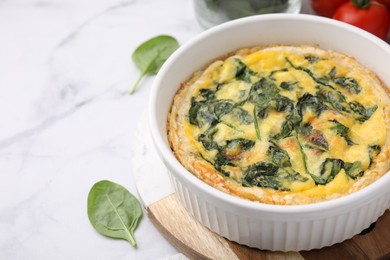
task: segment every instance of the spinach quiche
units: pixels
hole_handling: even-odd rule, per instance
[[[355,59],[334,51],[320,49],[316,46],[274,46],[240,49],[215,61],[202,71],[196,72],[188,81],[183,83],[174,98],[167,124],[169,142],[175,155],[187,170],[208,184],[227,193],[243,198],[264,203],[283,205],[296,205],[324,201],[347,195],[365,187],[379,178],[389,170],[389,137],[390,103],[386,87],[374,73],[361,66]]]

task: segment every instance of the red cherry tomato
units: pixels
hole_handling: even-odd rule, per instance
[[[333,16],[333,18],[353,25],[365,30],[379,37],[380,38],[385,39],[389,30],[390,24],[390,15],[385,6],[377,3],[376,1],[367,1],[367,7],[361,8],[351,2],[345,3],[338,8]]]
[[[344,3],[348,2],[348,0],[311,0],[311,5],[316,14],[327,17],[332,17],[337,8],[340,6]]]
[[[387,9],[390,13],[390,0],[376,0],[377,2],[383,4],[385,6],[386,6]]]

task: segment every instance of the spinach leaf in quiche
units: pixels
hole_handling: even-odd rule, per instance
[[[286,119],[282,124],[280,132],[272,136],[270,136],[271,139],[276,140],[284,139],[285,138],[291,136],[292,132],[295,130],[299,131],[299,125],[301,124],[302,118],[299,116],[296,108],[294,108],[294,103],[291,103],[291,107],[289,106],[286,107],[286,111],[285,111],[287,114]]]
[[[371,106],[373,107],[365,108],[363,105],[356,101],[352,102],[350,102],[349,105],[352,111],[361,116],[357,118],[358,121],[363,122],[367,121],[377,109],[379,107],[376,105]]]
[[[212,140],[216,130],[211,129],[210,132],[206,133],[200,136],[201,141],[207,150],[211,150],[214,149],[218,150],[218,151],[214,158],[214,162],[209,162],[214,165],[215,169],[224,175],[228,177],[232,177],[230,172],[223,166],[237,167],[233,162],[241,158],[243,152],[251,149],[255,145],[254,141],[242,138],[233,139],[226,142],[226,146],[224,147],[217,144]],[[208,137],[205,135],[207,134],[211,135]]]
[[[199,127],[201,127],[206,124],[210,125],[211,126],[215,126],[220,121],[215,113],[214,107],[215,107],[213,102],[206,101],[202,100],[203,101],[197,101],[192,96],[191,101],[191,105],[189,111],[189,120],[190,124],[195,125]]]
[[[213,104],[211,103],[203,103],[201,102],[202,105],[200,107],[197,112],[197,121],[199,126],[203,126],[203,125],[207,124],[211,126],[215,126],[219,122],[218,118],[215,113]]]
[[[334,89],[334,87],[328,83],[329,78],[317,78],[311,70],[305,67],[297,66],[292,63],[290,59],[286,57],[286,62],[292,67],[297,70],[303,71],[304,72],[309,76],[317,83],[330,88]]]
[[[226,143],[226,153],[229,154],[237,154],[237,152],[247,151],[251,149],[254,145],[255,143],[254,141],[242,138],[238,138],[236,139],[228,140]]]
[[[272,71],[269,75],[269,79],[274,80],[272,81],[276,81],[276,78],[273,76],[277,73],[282,72],[286,72],[289,70],[286,68],[282,68],[284,69],[280,69]]]
[[[247,125],[251,124],[253,122],[253,118],[247,110],[246,112],[246,110],[236,106],[233,110],[232,113],[233,116],[237,119],[240,124]]]
[[[251,83],[251,77],[256,75],[256,72],[255,72],[248,67],[247,68],[246,64],[239,59],[235,59],[236,65],[236,71],[235,78],[246,82]]]
[[[223,174],[228,177],[232,177],[231,176],[230,172],[224,169],[223,170],[223,166],[235,166],[230,160],[230,159],[226,157],[226,156],[219,152],[218,152],[215,158],[214,159],[214,165],[215,169],[222,173]]]
[[[337,71],[336,67],[333,67],[329,73],[328,74],[333,81],[335,83],[343,88],[347,89],[350,92],[354,94],[357,94],[361,92],[361,88],[356,80],[356,79],[349,77],[336,77]]]
[[[309,93],[305,93],[302,97],[300,97],[297,103],[297,110],[298,114],[302,117],[305,111],[305,110],[309,109],[311,110],[319,117],[323,111],[329,109],[327,105],[319,98]]]
[[[261,79],[252,85],[249,94],[248,101],[254,104],[253,114],[255,131],[256,131],[256,135],[259,140],[261,140],[261,136],[260,131],[258,119],[261,118],[266,118],[268,114],[268,109],[270,109],[270,102],[276,99],[278,95],[279,90],[277,89],[275,84],[271,81],[265,78],[261,78]]]
[[[322,164],[320,169],[319,176],[314,175],[310,174],[316,184],[323,185],[327,184],[328,183],[333,180],[335,176],[339,173],[344,166],[344,162],[343,161],[339,159],[327,158]]]
[[[311,149],[313,149],[324,152],[327,151],[328,151],[329,148],[328,143],[323,133],[315,128],[308,133],[307,134],[302,136],[302,138],[305,142],[304,147]]]
[[[253,122],[253,119],[249,112],[244,109],[240,107],[244,103],[235,103],[231,100],[223,99],[218,100],[215,96],[215,92],[211,90],[207,89],[200,89],[200,94],[197,101],[193,96],[191,99],[191,105],[188,114],[190,124],[200,127],[206,124],[213,126],[217,125],[218,123],[222,123],[238,131],[241,131],[236,127],[231,124],[222,120],[222,117],[228,114],[232,114],[232,116],[236,118],[240,124],[248,125]]]
[[[294,101],[286,97],[279,94],[278,95],[279,91],[274,83],[270,81],[265,78],[262,78],[257,82],[253,84],[249,93],[249,101],[254,103],[254,108],[253,113],[254,119],[254,123],[257,137],[260,141],[260,134],[259,125],[258,119],[264,119],[268,117],[268,112],[274,110],[278,112],[283,112],[288,114],[287,117],[294,112]]]
[[[215,99],[215,95],[214,91],[213,91],[209,89],[200,89],[199,92],[200,90],[200,95],[206,100],[213,100]]]
[[[198,118],[197,118],[199,110],[204,103],[198,102],[196,101],[194,97],[192,97],[191,100],[191,105],[189,111],[189,120],[190,124],[194,125],[199,126]]]
[[[281,82],[280,86],[282,89],[290,91],[294,89],[294,87],[298,82],[296,81],[292,82],[288,82],[282,81],[284,82]]]
[[[271,104],[277,112],[284,112],[290,115],[293,113],[294,109],[294,101],[286,97],[281,95],[278,95],[272,100]]]
[[[348,105],[344,95],[339,91],[335,90],[336,91],[329,91],[327,92],[325,97],[324,98],[336,111],[343,112],[349,112]],[[322,93],[318,92],[317,91],[318,96],[321,96]]]
[[[256,186],[266,188],[270,188],[275,190],[286,191],[291,190],[283,185],[286,181],[290,183],[296,181],[304,182],[308,180],[307,178],[302,176],[296,172],[291,174],[275,165],[271,163],[265,162],[259,162],[250,166],[245,170],[242,181],[242,185],[245,187]]]
[[[292,121],[289,117],[287,120],[282,123],[281,130],[280,132],[270,137],[271,139],[276,140],[284,139],[285,138],[291,136],[291,134],[294,129],[294,121]]]
[[[259,126],[258,117],[257,107],[255,104],[253,111],[254,125],[257,139],[260,140],[261,140],[261,135]]]
[[[316,63],[319,59],[320,61],[320,57],[313,55],[306,55],[304,58],[312,64]]]
[[[234,103],[232,101],[228,100],[219,100],[214,103],[214,112],[217,118],[219,119],[225,115],[231,113],[234,107]]]
[[[364,170],[361,168],[362,166],[360,161],[355,161],[354,163],[350,163],[346,162],[344,164],[344,168],[347,174],[350,178],[355,179],[364,175]]]
[[[310,133],[313,129],[312,125],[309,123],[298,122],[300,123],[296,125],[296,129],[297,133],[302,135],[305,136],[309,135]]]
[[[340,77],[332,79],[334,82],[342,87],[347,89],[349,91],[354,94],[357,94],[361,92],[361,88],[357,82],[356,79],[348,77]]]
[[[381,149],[382,148],[378,145],[370,145],[368,148],[370,162],[369,165],[370,168],[373,162],[374,157],[378,155],[380,153]]]
[[[218,128],[214,126],[208,129],[203,133],[198,136],[198,141],[202,143],[206,150],[212,150],[216,149],[219,150],[222,148],[212,139],[214,139],[214,135],[218,132]]]
[[[262,106],[266,104],[275,97],[279,92],[274,82],[270,81],[263,77],[258,81],[253,84],[252,85],[249,94],[249,101],[257,105],[258,105]]]
[[[269,188],[277,190],[285,190],[283,191],[289,190],[283,187],[282,181],[283,181],[280,177],[278,173],[279,167],[273,164],[265,162],[260,162],[250,166],[244,173],[243,186],[249,187],[252,186],[256,186],[265,188]]]
[[[318,117],[323,111],[328,109],[328,108],[321,99],[306,92],[298,101],[295,110],[294,105],[291,100],[287,102],[285,106],[281,106],[287,113],[286,121],[282,125],[281,130],[278,134],[271,136],[271,139],[278,140],[291,136],[292,131],[296,131],[297,133],[301,135],[306,144],[303,146],[312,149],[316,149],[324,152],[328,150],[328,143],[323,133],[318,130],[312,128],[310,124],[301,122],[305,111],[310,110],[314,112]],[[286,99],[284,96],[282,100]]]
[[[349,128],[345,126],[336,120],[329,120],[334,123],[336,124],[329,129],[336,130],[337,134],[343,137],[349,146],[350,145],[354,145],[355,143],[349,138],[348,134]]]
[[[292,165],[290,159],[290,158],[287,152],[283,150],[273,142],[270,142],[270,145],[268,149],[267,154],[271,159],[273,163],[282,168],[291,167]]]

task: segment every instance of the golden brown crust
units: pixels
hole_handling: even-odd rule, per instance
[[[199,72],[195,72],[189,80],[181,85],[173,101],[170,113],[167,120],[168,138],[171,147],[175,155],[185,168],[197,177],[213,187],[230,194],[243,198],[270,204],[289,205],[305,204],[328,200],[343,196],[364,188],[378,179],[386,173],[390,167],[390,100],[388,95],[390,91],[379,79],[374,73],[362,67],[352,58],[333,51],[326,51],[310,46],[302,46],[296,47],[292,46],[274,45],[275,46],[257,47],[242,49],[232,52],[210,64],[205,71]],[[229,57],[236,55],[243,56],[268,48],[272,48],[276,46],[283,48],[294,48],[301,52],[316,53],[327,53],[327,55],[336,61],[347,65],[356,69],[357,73],[365,74],[370,81],[370,85],[375,96],[379,100],[382,105],[386,124],[386,135],[385,142],[380,152],[373,161],[370,169],[366,170],[364,176],[358,179],[346,190],[317,196],[304,191],[298,192],[283,191],[257,187],[245,187],[231,179],[224,176],[219,172],[209,163],[200,156],[195,144],[196,140],[188,137],[185,132],[183,123],[189,119],[186,116],[190,108],[190,98],[197,84],[202,84],[202,75],[206,75],[213,72],[215,68],[221,65],[222,61]],[[294,143],[288,143],[285,145],[294,146]]]

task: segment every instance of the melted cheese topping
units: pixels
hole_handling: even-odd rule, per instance
[[[207,183],[226,192],[249,199],[278,204],[303,204],[343,196],[367,185],[388,170],[387,153],[384,153],[386,162],[378,155],[387,149],[388,135],[387,127],[389,102],[376,77],[352,59],[338,53],[307,47],[278,46],[266,48],[242,49],[226,59],[214,62],[207,69],[185,84],[176,96],[168,122],[169,136],[173,151],[184,166]],[[378,162],[377,156],[381,158],[382,164]]]

